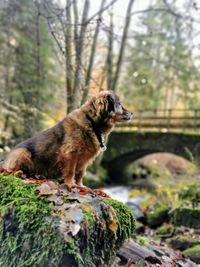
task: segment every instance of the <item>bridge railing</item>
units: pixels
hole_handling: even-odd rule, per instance
[[[163,132],[176,131],[200,131],[200,109],[147,109],[141,110],[133,111],[133,120],[127,123],[122,123],[118,124],[116,130],[119,131],[131,131],[129,130],[136,131],[159,131]]]

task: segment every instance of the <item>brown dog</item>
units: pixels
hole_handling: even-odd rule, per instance
[[[86,167],[101,151],[106,149],[104,142],[104,137],[110,133],[116,122],[122,122],[130,120],[133,114],[123,108],[117,95],[109,91],[102,91],[95,97],[94,97],[79,108],[67,115],[65,119],[58,123],[53,127],[40,133],[34,137],[27,140],[17,145],[8,155],[3,163],[2,167],[8,171],[16,171],[21,170],[26,173],[36,173],[41,174],[47,177],[62,177],[68,189],[75,187],[83,187],[82,180]]]

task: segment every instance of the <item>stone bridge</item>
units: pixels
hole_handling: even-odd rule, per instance
[[[195,133],[191,134],[187,133],[153,132],[135,132],[133,131],[127,132],[121,131],[123,132],[114,132],[110,135],[107,146],[109,148],[104,153],[102,164],[108,171],[110,177],[120,182],[120,178],[122,178],[125,170],[129,164],[138,159],[146,155],[158,152],[167,152],[175,154],[185,158],[191,161],[200,159],[200,134]]]

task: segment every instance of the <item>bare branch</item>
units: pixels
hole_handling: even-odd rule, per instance
[[[117,2],[117,0],[112,0],[111,2],[104,7],[89,18],[86,22],[87,24],[91,21],[97,16],[100,14],[98,13],[102,13],[106,10],[113,5],[114,5],[115,2]]]
[[[176,17],[181,17],[179,18],[183,17],[183,16],[175,12],[171,9],[171,7],[167,1],[168,0],[163,0],[164,3],[167,8],[167,12],[171,14]]]
[[[65,53],[60,43],[55,34],[55,33],[52,28],[51,24],[49,20],[47,20],[48,25],[50,30],[50,34],[51,33],[53,37],[56,42],[56,44],[57,44],[59,49],[64,56],[65,54]]]
[[[153,12],[167,12],[177,17],[183,18],[181,17],[184,17],[180,14],[176,13],[170,9],[168,8],[147,8],[147,9],[135,11],[131,13],[131,16],[140,14],[144,13]]]

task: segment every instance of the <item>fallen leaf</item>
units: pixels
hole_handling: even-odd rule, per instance
[[[70,204],[65,203],[60,206],[58,208],[59,212],[61,210],[67,210],[73,207],[73,205],[75,206],[77,204]]]
[[[31,184],[42,185],[45,181],[44,180],[40,180],[29,178],[27,178],[23,180],[24,183]]]
[[[98,195],[103,197],[110,198],[110,196],[101,189],[94,189],[93,192]]]
[[[56,195],[50,195],[47,199],[57,205],[62,205],[63,203],[63,201],[61,197]]]
[[[22,170],[18,170],[18,171],[13,172],[14,176],[22,177],[21,176],[23,175],[23,171]]]
[[[68,196],[69,195],[69,191],[65,188],[60,188],[59,186],[59,193],[63,196]]]
[[[90,193],[88,190],[84,189],[80,189],[79,192],[80,195],[85,195]]]
[[[52,189],[50,185],[47,183],[43,183],[35,190],[38,191],[40,196],[52,195],[57,193],[59,191],[56,189]]]
[[[59,189],[59,185],[55,183],[52,181],[46,181],[45,184],[47,184],[51,189],[55,189],[58,190]]]

